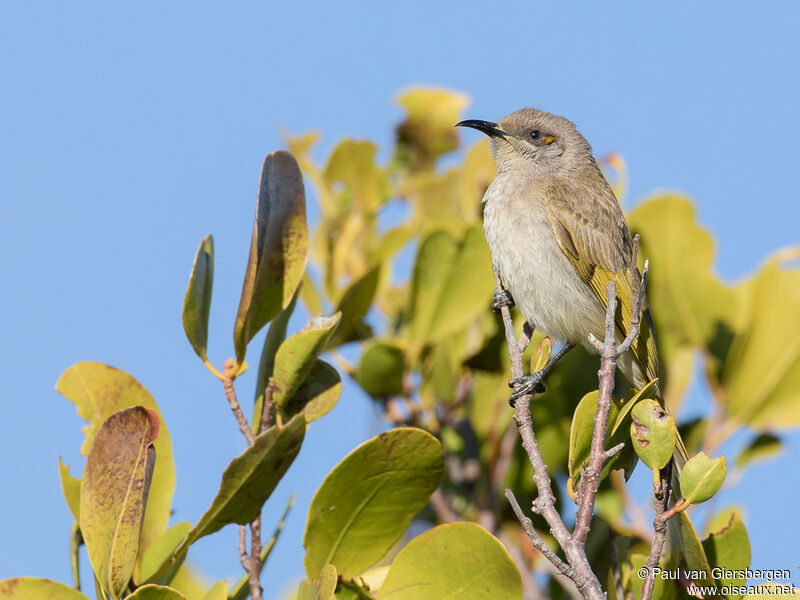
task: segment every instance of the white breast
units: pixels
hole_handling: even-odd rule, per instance
[[[602,338],[604,314],[601,306],[588,287],[579,277],[575,268],[559,246],[542,201],[533,191],[530,182],[511,182],[500,173],[485,193],[484,228],[494,263],[522,315],[537,329],[556,339],[585,345],[589,331]]]

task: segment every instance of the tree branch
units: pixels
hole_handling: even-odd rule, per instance
[[[533,501],[532,509],[543,517],[550,527],[552,535],[564,550],[568,565],[563,562],[552,550],[543,543],[530,522],[519,507],[510,490],[506,490],[506,495],[531,542],[559,572],[567,571],[565,575],[570,578],[586,600],[605,600],[605,595],[597,578],[592,571],[583,546],[575,543],[555,506],[555,499],[552,489],[552,484],[535,435],[531,419],[530,404],[533,393],[521,396],[516,400],[514,418],[525,450],[534,469],[534,478],[539,496]],[[513,324],[508,306],[501,306],[500,311],[503,321],[511,364],[512,378],[517,378],[523,376],[522,353],[514,331]],[[495,278],[499,293],[503,290],[501,279],[495,268]]]
[[[224,364],[223,369],[223,377],[222,381],[226,396],[232,411],[237,421],[240,430],[246,439],[249,445],[252,445],[254,441],[254,435],[240,407],[235,391],[233,382],[235,377],[237,366],[233,359],[229,357]]]
[[[262,600],[262,590],[260,582],[261,564],[260,566],[261,543],[260,526],[261,518],[260,514],[250,523],[251,537],[251,547],[250,556],[247,555],[245,526],[240,526],[238,547],[241,565],[249,575],[250,594],[251,600]],[[234,380],[238,373],[235,361],[230,357],[223,365],[222,381],[227,400],[236,419],[240,430],[247,441],[248,445],[253,445],[255,437],[249,424],[240,407],[234,386]],[[262,409],[261,431],[265,431],[271,424],[272,416],[272,391],[270,382],[265,391],[265,397]]]

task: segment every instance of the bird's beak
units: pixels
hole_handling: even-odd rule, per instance
[[[469,127],[480,131],[491,137],[501,137],[505,138],[508,134],[508,133],[498,128],[497,123],[481,120],[468,119],[470,120],[464,120],[456,124],[456,127]]]

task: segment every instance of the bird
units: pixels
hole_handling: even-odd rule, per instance
[[[575,346],[581,345],[591,352],[597,352],[589,341],[589,334],[604,339],[608,284],[614,280],[619,305],[615,321],[617,342],[626,337],[630,324],[633,295],[634,243],[618,200],[594,158],[590,144],[571,121],[563,117],[532,108],[523,108],[495,122],[471,119],[459,122],[457,126],[472,128],[487,134],[498,172],[483,196],[484,229],[494,266],[511,298],[530,326],[565,344],[557,359]],[[629,382],[639,390],[658,376],[658,354],[654,325],[644,299],[639,334],[629,350],[618,359],[618,367]],[[540,376],[533,374],[512,381],[512,401],[540,386]],[[504,303],[502,296],[495,298],[495,305]]]

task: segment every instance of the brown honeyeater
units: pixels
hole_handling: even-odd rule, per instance
[[[615,281],[619,305],[615,319],[618,343],[624,339],[630,325],[632,296],[633,241],[618,201],[595,160],[590,145],[573,123],[565,118],[530,108],[524,108],[505,117],[497,123],[477,120],[462,121],[458,125],[474,128],[489,136],[498,172],[484,195],[484,227],[493,262],[518,309],[531,326],[571,346],[579,344],[594,352],[588,339],[590,333],[603,340],[609,281]],[[628,352],[619,358],[618,366],[630,383],[639,389],[658,376],[658,355],[654,327],[645,301],[643,308],[640,333]],[[685,454],[680,443],[678,453]]]

